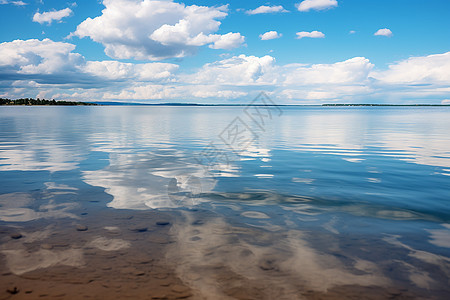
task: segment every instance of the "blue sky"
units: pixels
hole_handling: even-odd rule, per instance
[[[8,30],[0,30],[0,97],[42,97],[62,100],[152,102],[246,103],[260,91],[265,91],[278,103],[295,104],[346,103],[352,102],[373,103],[450,103],[450,1],[383,0],[377,1],[343,0],[269,1],[182,1],[122,0],[90,1],[30,0],[16,1],[0,0],[0,26]],[[265,32],[267,39],[260,38]]]

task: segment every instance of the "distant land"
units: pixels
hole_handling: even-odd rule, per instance
[[[450,106],[450,104],[322,104],[322,106]]]
[[[57,101],[53,99],[51,100],[41,99],[23,98],[14,100],[2,98],[0,98],[0,105],[25,105],[29,106],[38,105],[43,105],[48,106],[52,105],[73,106],[75,106],[98,105],[94,103],[81,102],[71,101]]]
[[[375,107],[383,107],[387,106],[392,107],[411,107],[434,106],[450,106],[450,104],[362,104],[358,104],[346,103],[348,104],[332,103],[311,105],[303,104],[211,104],[189,103],[144,103],[122,102],[89,102],[67,101],[59,101],[54,99],[50,100],[42,99],[24,98],[13,100],[4,98],[0,98],[0,105],[11,106],[15,105],[36,106],[209,106],[207,107],[216,106],[280,106],[284,107],[289,106],[295,107],[302,106],[314,106],[337,107]]]
[[[289,106],[295,107],[300,106],[353,106],[415,106],[450,106],[450,104],[446,105],[447,104],[350,104],[336,104],[332,103],[328,104],[238,104],[240,103],[232,104],[227,104],[223,103],[215,104],[188,103],[144,103],[122,102],[92,102],[99,105],[122,106],[280,106],[284,107]]]

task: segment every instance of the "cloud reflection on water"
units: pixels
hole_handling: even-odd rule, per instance
[[[204,166],[200,165],[193,160],[185,157],[179,151],[173,150],[167,150],[163,151],[159,151],[131,154],[120,154],[112,153],[110,156],[110,162],[109,166],[101,170],[89,171],[83,171],[83,180],[90,185],[104,187],[106,192],[112,195],[113,199],[107,206],[120,209],[142,209],[173,208],[198,204],[197,202],[208,201],[205,199],[196,198],[194,203],[192,197],[180,197],[179,201],[174,201],[177,195],[170,197],[168,189],[169,185],[171,179],[175,179],[179,186],[181,193],[188,190],[189,186],[183,186],[188,177],[194,176],[199,179],[199,189],[202,193],[212,191],[216,183],[215,178],[205,177],[206,173]]]
[[[167,257],[178,265],[179,276],[187,283],[207,295],[222,295],[225,299],[237,282],[260,288],[267,294],[284,295],[291,300],[298,295],[299,285],[318,292],[344,285],[388,286],[391,279],[402,275],[386,273],[387,266],[400,266],[414,285],[426,290],[442,283],[438,277],[442,274],[449,276],[450,261],[445,255],[435,254],[449,248],[448,206],[443,200],[448,193],[444,178],[450,168],[449,118],[443,112],[425,109],[426,119],[419,110],[379,109],[361,109],[287,108],[283,116],[237,159],[230,164],[217,164],[209,171],[193,158],[216,137],[240,109],[200,108],[196,110],[177,108],[144,107],[119,109],[105,107],[100,110],[78,111],[81,115],[56,122],[51,125],[64,131],[47,131],[48,124],[42,124],[31,117],[29,122],[36,121],[34,134],[25,134],[26,127],[16,127],[18,142],[9,146],[0,138],[0,170],[6,180],[12,171],[42,171],[51,173],[55,180],[45,182],[42,191],[29,191],[24,183],[19,187],[26,192],[3,192],[0,196],[0,220],[6,222],[23,222],[44,218],[79,218],[72,212],[79,203],[70,201],[70,196],[81,195],[84,189],[72,187],[71,182],[83,181],[92,186],[102,187],[113,198],[108,204],[110,208],[139,210],[152,209],[191,208],[210,210],[216,215],[202,225],[193,218],[190,210],[184,213],[185,218],[173,226],[172,232],[177,238]],[[82,260],[70,260],[67,256],[80,257],[77,251],[54,253],[48,250],[26,253],[19,249],[2,249],[17,274],[58,264],[80,265]],[[86,245],[108,251],[126,248],[130,245],[121,240],[107,240],[97,237]],[[347,237],[362,233],[375,240],[358,242],[352,252],[339,244]],[[420,250],[410,245],[414,240],[401,240],[410,231],[429,248]],[[80,123],[81,129],[68,139],[63,136],[65,128],[76,128]],[[43,264],[25,261],[31,270],[20,264],[21,258],[28,255]],[[374,259],[360,254],[367,247],[378,254]],[[327,241],[312,242],[311,232],[323,237]],[[398,231],[399,235],[381,239],[386,232]],[[387,254],[383,247],[388,246],[391,252]],[[429,268],[439,269],[434,275]],[[106,154],[99,158],[92,153]],[[73,171],[70,176],[62,171]],[[56,179],[68,179],[63,183]]]
[[[46,219],[53,218],[71,218],[76,219],[80,218],[71,212],[74,209],[79,206],[77,203],[70,202],[62,203],[57,203],[54,201],[54,197],[60,195],[71,194],[74,192],[50,192],[49,190],[42,192],[42,199],[46,200],[46,203],[36,204],[36,196],[30,193],[12,193],[0,195],[0,220],[8,222],[26,222],[46,218]]]
[[[191,213],[185,212],[183,221],[176,224],[170,231],[177,237],[177,244],[172,246],[167,255],[168,259],[176,265],[180,278],[198,291],[207,299],[233,299],[233,287],[246,291],[251,287],[255,287],[260,290],[264,299],[268,296],[278,299],[301,299],[301,291],[313,290],[323,292],[333,287],[345,285],[376,286],[387,287],[390,282],[374,263],[360,258],[355,259],[351,264],[345,264],[334,256],[313,248],[306,240],[303,232],[296,230],[285,231],[281,230],[273,233],[231,225],[221,218],[209,218],[204,224],[198,225]]]

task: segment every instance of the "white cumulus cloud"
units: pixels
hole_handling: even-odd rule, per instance
[[[391,30],[387,28],[383,28],[378,30],[373,34],[376,36],[382,36],[391,37],[393,34]]]
[[[368,76],[373,67],[373,66],[367,58],[361,57],[356,57],[342,62],[338,62],[333,64],[323,64],[303,65],[293,64],[285,66],[283,74],[285,74],[284,84],[297,86],[298,85],[311,85],[334,84],[359,84],[368,79]]]
[[[22,1],[12,1],[4,0],[0,0],[0,5],[12,4],[18,6],[24,6],[28,4],[29,3],[26,3]]]
[[[337,0],[305,0],[295,5],[296,6],[298,10],[304,12],[312,10],[322,10],[331,8],[339,6]]]
[[[268,40],[280,38],[283,35],[275,31],[269,31],[262,34],[259,35],[259,36],[261,40]]]
[[[50,74],[58,74],[78,71],[77,66],[83,63],[83,57],[79,54],[71,52],[75,49],[75,45],[61,42],[55,42],[49,39],[45,39],[41,41],[36,39],[29,40],[17,40],[10,42],[5,42],[0,44],[0,73],[33,74],[38,74],[43,77]]]
[[[411,85],[438,84],[450,87],[450,51],[442,54],[437,54],[419,57],[412,57],[390,65],[389,66],[388,70],[382,71],[377,71],[372,74],[373,77],[386,84],[406,84]]]
[[[163,79],[171,77],[173,72],[178,69],[178,65],[167,63],[150,63],[140,64],[126,63],[115,61],[88,61],[83,69],[83,71],[101,78],[105,78],[115,80],[128,80],[132,79],[142,81],[150,81]]]
[[[312,32],[301,31],[296,33],[297,37],[297,39],[301,39],[306,37],[311,38],[324,38],[325,36],[326,35],[319,31],[310,31]]]
[[[243,44],[244,38],[240,33],[214,34],[219,28],[221,24],[219,20],[225,18],[228,10],[227,6],[212,7],[192,5],[188,6],[168,0],[164,1],[146,0],[104,0],[105,9],[102,11],[102,15],[95,18],[88,18],[80,24],[72,35],[82,38],[89,37],[93,40],[102,44],[105,48],[105,53],[112,58],[124,59],[155,60],[174,57],[183,57],[194,53],[199,46],[209,45],[212,49],[229,49],[238,47]]]
[[[33,21],[41,24],[46,23],[50,24],[54,21],[60,21],[62,18],[70,16],[72,14],[72,10],[70,8],[66,8],[58,11],[54,11],[44,12],[42,13],[36,12],[33,17]]]
[[[167,63],[152,63],[138,64],[126,63],[115,61],[86,61],[82,55],[73,52],[75,45],[69,43],[59,42],[55,42],[49,39],[40,40],[34,39],[30,40],[17,40],[0,44],[0,79],[4,74],[8,78],[29,81],[15,84],[28,84],[30,79],[37,84],[53,84],[57,85],[69,83],[78,84],[82,85],[86,87],[94,84],[99,85],[108,85],[108,81],[125,81],[129,80],[140,81],[161,81],[170,80],[174,72],[178,69],[178,65]]]
[[[246,13],[250,15],[261,14],[273,13],[288,12],[288,11],[283,8],[284,7],[280,5],[278,6],[268,6],[262,5],[255,9],[246,11]]]
[[[235,90],[228,88],[224,88],[221,86],[209,85],[188,85],[182,86],[139,83],[126,88],[118,92],[108,92],[103,95],[103,100],[122,100],[126,101],[135,100],[160,100],[165,101],[174,99],[178,101],[188,100],[194,99],[198,100],[207,99],[215,99],[220,98],[224,100],[234,99],[248,95],[246,91]]]
[[[216,49],[224,49],[228,50],[239,47],[239,46],[243,44],[246,38],[239,33],[230,33],[232,32],[222,35],[210,35],[214,37],[213,42],[209,47],[209,48]]]
[[[206,84],[211,83],[215,84],[243,86],[247,85],[270,84],[275,82],[274,78],[279,75],[274,71],[275,65],[275,59],[268,55],[261,57],[241,55],[211,63],[206,64],[197,72],[185,78],[184,80],[196,84]]]
[[[178,64],[156,62],[146,63],[135,63],[110,60],[104,61],[89,61],[75,51],[75,45],[64,42],[55,42],[49,39],[40,40],[32,39],[0,43],[0,97],[16,98],[21,97],[46,97],[61,100],[77,100],[92,101],[92,99],[108,101],[152,101],[163,102],[169,100],[196,102],[226,102],[230,99],[241,99],[262,89],[271,91],[271,97],[281,102],[320,103],[324,101],[336,100],[352,102],[374,99],[387,99],[392,102],[429,100],[439,104],[443,99],[450,100],[450,52],[409,58],[390,64],[387,69],[378,69],[365,57],[356,57],[330,64],[298,64],[278,65],[273,57],[268,55],[264,56],[239,55],[204,64],[199,70],[188,72],[178,72]]]

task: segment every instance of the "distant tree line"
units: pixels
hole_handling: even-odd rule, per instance
[[[322,104],[322,106],[447,106],[449,105],[441,104],[346,104],[334,103],[332,104]]]
[[[42,99],[23,98],[14,100],[2,98],[0,98],[0,105],[64,105],[68,106],[81,105],[98,105],[94,103],[81,102],[71,101],[57,101],[54,99],[50,100]]]

